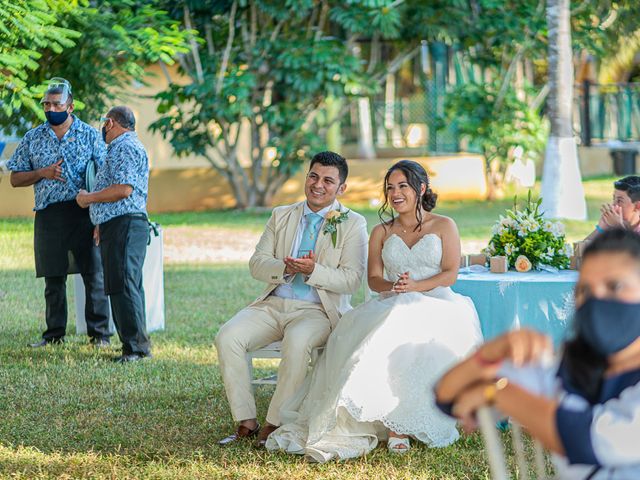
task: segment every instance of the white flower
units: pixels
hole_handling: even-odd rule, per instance
[[[511,243],[507,243],[504,247],[505,249],[505,253],[508,257],[509,256],[518,251],[518,247],[516,247],[512,244]]]
[[[562,252],[565,256],[570,257],[572,256],[574,252],[573,250],[573,246],[567,243],[566,242],[564,246]]]
[[[552,234],[553,234],[555,238],[559,238],[565,234],[565,229],[564,225],[560,222],[555,222],[553,225],[552,230]]]
[[[551,258],[555,255],[555,251],[552,247],[548,247],[546,253],[546,255],[550,258]]]
[[[550,233],[553,233],[554,231],[554,223],[548,220],[547,220],[542,224],[543,231]]]

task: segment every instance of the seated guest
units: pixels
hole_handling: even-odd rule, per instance
[[[640,234],[640,176],[631,175],[614,182],[614,187],[613,200],[611,204],[603,204],[601,208],[601,216],[594,230],[585,240],[590,242],[597,234],[612,228],[623,228]]]
[[[257,299],[222,326],[215,341],[223,380],[233,419],[239,423],[237,432],[219,441],[222,446],[257,435],[256,446],[262,447],[270,433],[280,425],[280,407],[301,385],[306,376],[311,353],[315,347],[322,346],[342,315],[350,308],[350,296],[361,287],[365,267],[367,238],[366,221],[362,216],[344,207],[335,199],[345,191],[348,168],[345,158],[333,152],[321,152],[312,157],[304,188],[306,200],[274,209],[249,264],[251,275],[266,284],[265,290]],[[265,426],[260,430],[256,417],[256,409],[245,353],[282,340],[282,358],[279,368],[277,385],[267,413]]]
[[[585,249],[580,277],[576,286],[576,308],[573,337],[565,344],[559,367],[554,369],[530,366],[526,368],[517,367],[538,362],[551,347],[549,338],[533,331],[525,330],[510,332],[486,343],[472,356],[456,366],[443,376],[436,388],[437,400],[441,408],[459,419],[468,430],[475,427],[474,413],[483,405],[492,405],[521,424],[545,447],[552,452],[559,478],[623,479],[640,478],[640,452],[635,441],[640,433],[640,236],[623,229],[610,229],[596,237]],[[534,385],[532,371],[538,373],[538,385]],[[522,387],[528,370],[528,388]],[[510,370],[509,378],[502,376]]]

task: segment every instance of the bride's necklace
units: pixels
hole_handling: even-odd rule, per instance
[[[399,222],[398,223],[402,232],[403,233],[405,234],[409,232],[408,228],[409,230],[410,228],[411,232],[414,232],[417,225],[412,228],[410,227],[406,227]]]

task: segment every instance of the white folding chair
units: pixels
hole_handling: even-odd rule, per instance
[[[496,418],[494,414],[494,410],[488,407],[483,407],[477,411],[477,418],[484,441],[489,463],[492,480],[506,480],[511,478],[506,461],[504,450],[496,425]],[[518,472],[516,478],[520,479],[529,478],[529,466],[524,444],[522,427],[515,422],[511,422],[511,431]],[[534,449],[535,479],[549,479],[546,473],[544,452],[539,442],[533,439]]]
[[[281,345],[282,347],[281,341],[277,341],[255,351],[247,352],[246,356],[250,373],[251,383],[254,387],[260,385],[277,385],[277,374],[272,375],[260,378],[254,378],[253,368],[254,370],[253,361],[255,359],[282,359]],[[311,356],[309,364],[310,369],[315,364],[319,355],[323,351],[324,347],[316,347],[311,352]]]

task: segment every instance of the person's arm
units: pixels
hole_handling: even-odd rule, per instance
[[[29,171],[19,171],[11,172],[10,177],[10,182],[13,187],[23,187],[30,186],[45,178],[63,182],[67,181],[62,176],[62,169],[61,165],[64,160],[59,160],[59,161],[46,167],[40,169]]]
[[[510,360],[514,365],[519,366],[537,360],[553,348],[549,337],[533,330],[522,329],[512,331],[504,334],[483,344],[475,353],[452,368],[442,376],[435,388],[436,398],[440,404],[451,404],[466,390],[473,385],[494,379],[503,361]]]
[[[531,393],[516,384],[508,383],[504,388],[498,389],[494,380],[477,383],[458,396],[453,407],[453,415],[461,420],[467,430],[475,426],[475,413],[482,405],[491,405],[520,424],[547,449],[561,455],[565,455],[565,450],[556,421],[558,403],[555,399],[551,399]]]
[[[370,289],[378,293],[391,291],[395,285],[394,281],[389,281],[384,278],[384,266],[382,258],[382,250],[384,243],[384,238],[386,233],[384,225],[379,224],[372,230],[369,242],[368,265],[368,284]]]
[[[442,246],[441,272],[429,278],[417,281],[410,278],[409,272],[401,277],[398,284],[405,287],[404,292],[424,292],[429,291],[437,287],[447,287],[453,285],[456,281],[460,264],[461,247],[460,246],[460,239],[457,227],[454,221],[446,217],[441,217],[438,221],[437,231],[441,238]]]
[[[365,218],[354,213],[355,219],[346,231],[339,260],[336,268],[316,263],[306,283],[315,288],[329,291],[340,294],[354,294],[361,286],[366,265],[368,237]]]
[[[263,232],[249,261],[249,267],[252,277],[257,280],[267,283],[275,283],[277,284],[286,283],[286,279],[284,278],[286,265],[282,259],[276,258],[275,254],[276,242],[276,217],[278,213],[277,207],[272,213]]]
[[[81,189],[76,198],[77,203],[83,208],[85,208],[94,203],[100,203],[115,202],[121,200],[130,196],[133,191],[133,186],[126,184],[114,184],[99,191],[89,193],[86,191]]]

